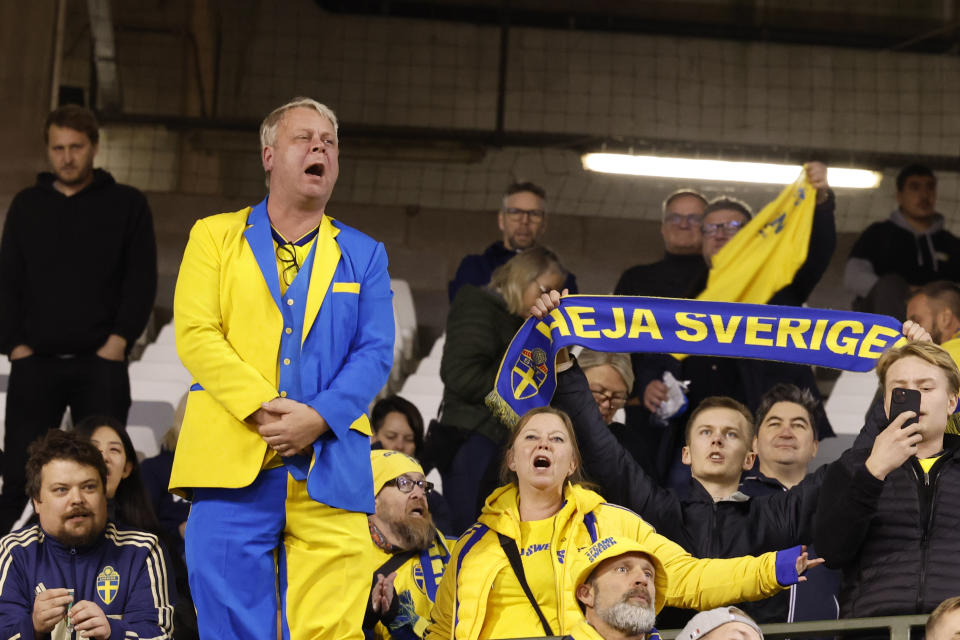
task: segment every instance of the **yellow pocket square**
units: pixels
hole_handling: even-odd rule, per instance
[[[338,294],[338,292],[360,294],[360,283],[356,282],[333,282],[333,292]]]

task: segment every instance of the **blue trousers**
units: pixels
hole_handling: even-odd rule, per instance
[[[369,531],[365,514],[345,511],[312,501],[307,494],[305,482],[295,481],[283,467],[263,471],[250,486],[238,489],[204,488],[194,490],[194,500],[186,526],[185,549],[191,590],[196,608],[199,634],[202,639],[272,640],[278,637],[278,623],[283,640],[362,638],[362,620],[369,592],[372,567],[368,568]]]

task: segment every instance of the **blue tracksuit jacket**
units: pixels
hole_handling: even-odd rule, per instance
[[[24,528],[0,538],[0,640],[34,639],[32,613],[35,596],[42,590],[56,588],[74,588],[74,602],[88,600],[99,606],[107,617],[111,627],[111,637],[119,640],[172,639],[173,623],[173,605],[165,555],[155,535],[132,529],[119,528],[109,521],[102,535],[89,547],[68,547],[46,534],[39,525]]]

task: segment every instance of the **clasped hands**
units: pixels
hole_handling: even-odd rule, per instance
[[[287,457],[302,453],[307,453],[315,440],[329,429],[329,425],[321,415],[309,405],[286,398],[277,397],[265,403],[251,415],[251,419],[256,423],[258,431],[267,444],[281,456]]]

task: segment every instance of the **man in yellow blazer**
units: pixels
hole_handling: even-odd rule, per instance
[[[337,119],[329,108],[309,98],[298,98],[270,113],[260,127],[262,157],[270,195],[256,206],[199,220],[191,231],[178,278],[173,310],[178,352],[193,379],[170,482],[171,491],[192,492],[193,502],[186,529],[186,554],[201,638],[261,639],[277,637],[277,610],[283,639],[359,638],[369,582],[356,579],[370,545],[366,514],[375,511],[366,408],[385,381],[391,366],[394,325],[386,254],[382,244],[324,214],[338,175]]]

